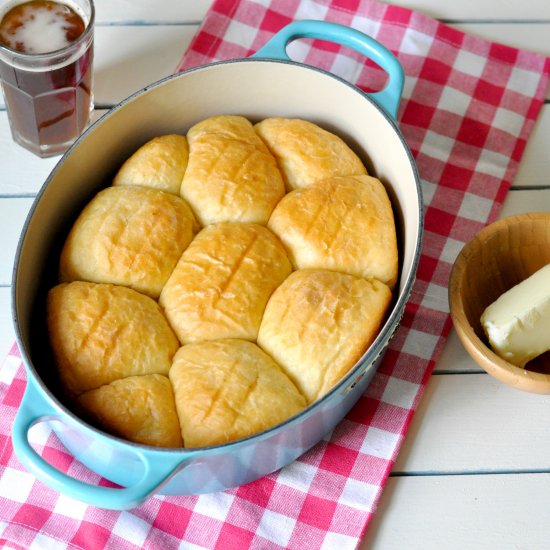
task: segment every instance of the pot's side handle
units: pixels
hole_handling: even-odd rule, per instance
[[[14,423],[12,436],[14,449],[19,459],[26,469],[47,485],[58,492],[91,505],[109,509],[122,510],[130,509],[139,505],[155,492],[178,468],[181,459],[163,457],[161,460],[156,460],[157,468],[153,467],[153,461],[144,453],[137,449],[134,450],[137,457],[143,464],[143,474],[141,478],[135,485],[122,489],[92,485],[72,477],[57,469],[40,456],[29,443],[28,432],[33,425],[44,420],[60,419],[56,410],[36,387],[30,378]]]
[[[311,38],[331,41],[352,48],[372,60],[385,70],[389,77],[386,86],[380,91],[367,94],[395,120],[404,84],[404,72],[400,63],[391,51],[371,37],[355,29],[331,22],[312,20],[302,20],[291,23],[280,30],[257,52],[250,57],[257,58],[264,58],[290,60],[286,52],[286,48],[291,41],[301,38]]]

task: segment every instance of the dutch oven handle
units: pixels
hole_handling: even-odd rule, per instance
[[[301,38],[310,38],[331,41],[353,49],[369,58],[385,70],[389,77],[386,86],[380,91],[367,94],[395,120],[404,84],[404,74],[402,66],[393,53],[380,43],[371,37],[357,30],[336,23],[314,20],[303,20],[291,23],[280,30],[258,51],[250,57],[291,60],[286,53],[286,47],[291,41]]]
[[[91,505],[107,509],[126,510],[138,506],[156,491],[181,465],[181,457],[162,456],[153,461],[155,450],[144,452],[137,448],[132,451],[143,465],[143,475],[132,487],[116,488],[92,485],[72,477],[54,467],[38,454],[29,443],[28,432],[33,425],[42,421],[60,419],[57,410],[36,387],[30,378],[15,420],[12,433],[14,450],[23,465],[39,479],[54,490]]]

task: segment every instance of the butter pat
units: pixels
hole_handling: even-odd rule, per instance
[[[530,360],[550,349],[550,263],[502,295],[493,303],[486,308],[481,317],[481,323],[492,348],[500,357],[517,366],[522,367]]]

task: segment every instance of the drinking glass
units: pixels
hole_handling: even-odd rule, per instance
[[[63,4],[67,5],[83,18],[85,26],[84,32],[73,42],[63,48],[45,53],[23,53],[0,44],[0,79],[13,139],[19,144],[41,157],[46,157],[63,153],[83,131],[88,123],[93,109],[92,76],[94,19],[95,9],[92,0],[63,0]],[[14,6],[23,2],[0,1],[0,18]]]

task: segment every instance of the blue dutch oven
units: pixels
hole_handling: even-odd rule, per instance
[[[38,195],[24,227],[18,247],[13,276],[13,317],[18,341],[29,381],[13,428],[13,442],[17,456],[28,470],[55,490],[95,506],[116,509],[131,509],[156,493],[175,495],[215,492],[249,482],[285,466],[316,444],[342,420],[366,389],[401,318],[413,284],[420,253],[422,230],[422,206],[420,184],[413,159],[395,121],[404,81],[403,69],[392,53],[374,39],[355,30],[335,24],[316,21],[300,21],[286,26],[251,58],[215,63],[174,75],[145,88],[119,104],[86,131],[56,165]],[[242,440],[207,448],[165,449],[131,443],[98,430],[75,415],[60,399],[55,377],[55,369],[46,340],[45,301],[46,291],[56,284],[58,254],[65,235],[83,206],[102,188],[108,185],[120,164],[147,140],[164,133],[184,133],[195,123],[214,114],[241,114],[254,121],[275,116],[306,118],[340,135],[362,158],[372,174],[377,176],[387,187],[395,212],[400,250],[400,277],[392,309],[379,335],[360,360],[327,395],[284,423]],[[379,92],[367,94],[338,77],[317,68],[292,61],[287,54],[288,43],[301,38],[319,38],[347,46],[373,60],[387,72],[387,85]],[[117,488],[100,486],[70,477],[43,459],[29,444],[28,431],[37,423],[47,423],[72,455],[91,470],[123,487]]]

